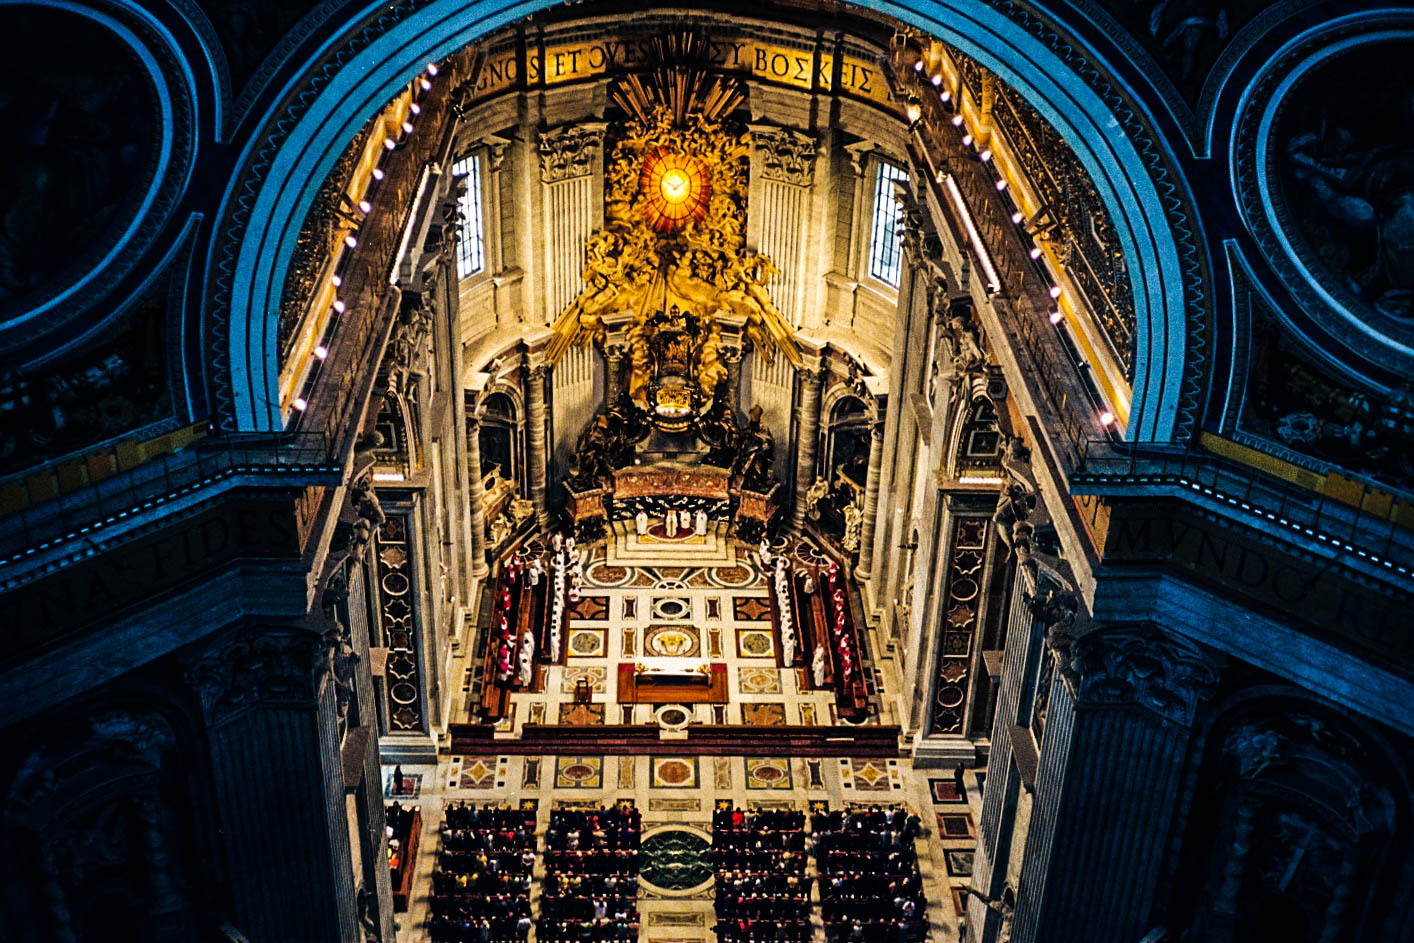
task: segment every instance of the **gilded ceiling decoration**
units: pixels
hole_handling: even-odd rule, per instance
[[[738,324],[745,339],[770,360],[779,350],[795,363],[800,358],[789,327],[767,293],[765,282],[777,271],[767,257],[745,248],[748,135],[735,129],[726,117],[742,100],[744,93],[736,79],[711,75],[701,64],[706,47],[689,33],[658,41],[659,67],[643,75],[626,75],[613,86],[614,101],[630,115],[611,151],[605,182],[605,225],[587,240],[582,291],[557,319],[550,354],[554,362],[574,343],[605,344],[605,318],[625,317],[633,366],[628,389],[635,402],[662,423],[678,425],[705,408],[728,371],[719,356],[723,323]]]

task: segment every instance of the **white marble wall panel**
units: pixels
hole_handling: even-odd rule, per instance
[[[581,290],[585,241],[596,227],[596,190],[600,178],[591,174],[544,185],[544,242],[541,256],[544,261],[546,320],[552,323]]]
[[[551,387],[552,433],[549,461],[549,492],[552,505],[564,496],[559,483],[570,466],[576,440],[601,404],[604,386],[602,358],[595,347],[589,345],[582,347],[571,347],[552,371]]]
[[[809,208],[807,188],[784,182],[763,179],[753,197],[752,212],[761,214],[760,250],[772,260],[779,272],[768,283],[768,289],[777,307],[793,326],[800,326],[802,319],[802,285],[804,270],[803,250],[808,226]]]

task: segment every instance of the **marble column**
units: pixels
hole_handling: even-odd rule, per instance
[[[293,940],[335,943],[363,938],[358,928],[355,883],[336,701],[327,645],[319,635],[304,629],[242,630],[187,660],[184,677],[197,694],[205,727],[202,737],[209,761],[209,814],[221,840],[207,852],[218,857],[232,908],[230,921],[252,940]]]
[[[473,579],[482,579],[488,572],[486,545],[485,494],[479,440],[479,416],[470,415],[466,424],[467,434],[468,501],[470,539],[470,574]]]
[[[547,502],[547,442],[545,384],[547,370],[543,363],[527,358],[525,374],[527,413],[527,447],[531,498],[540,528],[543,532],[549,532],[550,518]]]
[[[1194,644],[1150,629],[1093,630],[1060,649],[1059,678],[1053,686],[1038,769],[1011,939],[1017,943],[1140,939],[1154,925],[1153,898],[1159,880],[1187,761],[1195,710],[1217,682],[1221,663]]]
[[[738,347],[723,346],[719,352],[726,365],[727,370],[728,398],[728,403],[734,411],[739,412],[740,407],[742,357],[742,350]]]
[[[856,578],[862,581],[868,579],[872,573],[873,557],[884,447],[884,423],[876,420],[871,427],[870,449],[862,514],[862,524],[859,559],[855,571]]]
[[[606,403],[611,404],[617,400],[625,387],[623,374],[625,363],[625,350],[622,346],[616,344],[605,347],[606,373]]]
[[[820,356],[807,354],[800,374],[801,390],[800,421],[797,433],[797,461],[793,512],[791,524],[792,529],[799,530],[803,527],[806,513],[805,496],[814,479],[819,433],[820,405],[825,373]]]

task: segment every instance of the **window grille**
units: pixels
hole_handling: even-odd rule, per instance
[[[871,276],[897,288],[900,280],[902,260],[902,210],[895,198],[894,182],[908,183],[908,174],[903,168],[881,160],[877,166],[869,271]]]
[[[466,177],[466,187],[460,198],[459,207],[461,216],[459,236],[456,248],[458,279],[464,279],[481,272],[484,267],[484,236],[482,202],[482,158],[480,154],[472,154],[454,163],[452,170],[454,177]]]

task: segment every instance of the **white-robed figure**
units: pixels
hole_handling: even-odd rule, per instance
[[[528,687],[533,677],[534,640],[532,632],[528,631],[524,634],[519,655],[519,662],[518,683],[523,687]]]
[[[529,585],[533,587],[538,586],[542,573],[541,563],[539,558],[535,556],[532,560],[527,572]]]
[[[769,540],[763,536],[759,548],[759,558],[764,569],[770,566],[772,557],[770,550]]]
[[[648,516],[645,510],[640,509],[635,516],[634,520],[636,534],[641,537],[647,534],[648,528]]]
[[[814,651],[814,655],[812,661],[812,675],[815,686],[818,688],[824,688],[827,663],[825,649],[823,645],[817,645]]]
[[[676,509],[670,508],[666,511],[665,522],[665,530],[668,537],[676,537],[678,529],[678,514]]]
[[[699,508],[694,515],[694,531],[697,536],[701,537],[705,536],[707,531],[708,517],[705,510]]]

